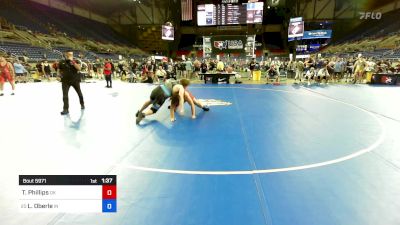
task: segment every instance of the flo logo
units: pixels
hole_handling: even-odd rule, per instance
[[[232,105],[232,103],[223,101],[224,100],[212,99],[198,99],[200,102],[206,105],[211,106],[227,106]]]
[[[224,41],[214,41],[214,48],[217,48],[221,50],[225,49],[236,50],[240,49],[239,50],[244,48],[243,42],[240,40],[226,40]]]
[[[359,12],[360,16],[360,19],[371,19],[380,20],[382,16],[382,13],[378,12]]]
[[[222,50],[227,48],[227,42],[225,41],[214,41],[214,48],[218,48],[218,49]]]

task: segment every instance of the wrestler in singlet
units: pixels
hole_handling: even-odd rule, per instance
[[[14,79],[14,73],[13,66],[9,63],[6,61],[4,57],[0,57],[0,96],[3,96],[4,83],[7,81],[11,84],[12,88],[12,95],[14,95],[15,88]]]
[[[11,82],[15,81],[14,80],[12,76],[11,75],[8,63],[7,63],[3,66],[4,65],[0,65],[0,83],[4,83],[3,84],[8,81]]]

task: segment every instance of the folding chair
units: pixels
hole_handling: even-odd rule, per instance
[[[288,71],[284,71],[282,70],[279,75],[279,83],[285,82],[287,84],[288,79],[287,72]]]

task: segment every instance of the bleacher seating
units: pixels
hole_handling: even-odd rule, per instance
[[[4,18],[9,22],[15,25],[24,27],[32,30],[35,31],[47,34],[48,30],[39,23],[32,21],[27,15],[23,14],[16,14],[14,8],[13,10],[12,5],[9,5],[5,2],[0,9],[0,16]]]
[[[96,55],[100,58],[106,59],[106,58],[114,60],[119,60],[119,55],[114,54],[100,53],[96,53]]]
[[[112,29],[109,25],[98,22],[62,11],[29,1],[15,1],[13,4],[9,3],[3,5],[0,9],[0,15],[10,22],[18,26],[22,26],[34,31],[49,35],[51,28],[49,27],[55,27],[58,32],[67,34],[68,36],[83,39],[90,39],[103,42],[127,45],[133,45]]]
[[[38,21],[46,21],[46,22],[54,25],[60,31],[67,33],[69,36],[78,38],[91,39],[104,42],[109,42],[119,44],[131,44],[128,42],[114,31],[109,25],[98,22],[81,17],[65,12],[42,5],[31,2],[24,2],[22,7],[18,7],[22,10],[29,10],[28,14],[29,13]]]
[[[0,9],[0,15],[5,24],[11,24],[12,28],[2,33],[2,40],[3,42],[0,46],[1,51],[17,56],[27,56],[31,62],[45,59],[52,60],[57,60],[62,58],[62,53],[68,50],[73,51],[76,56],[81,55],[83,59],[92,61],[98,58],[109,58],[115,60],[119,60],[120,53],[129,54],[144,54],[144,52],[132,45],[127,40],[117,33],[108,25],[81,17],[62,11],[29,1],[18,0],[14,1],[7,1]]]
[[[400,23],[398,23],[398,17],[400,10],[396,10],[382,15],[382,19],[378,20],[367,20],[364,22],[351,32],[351,34],[332,44],[336,45],[348,42],[354,42],[367,39],[376,39],[380,37],[386,36],[396,32],[400,32]]]
[[[40,47],[31,46],[27,44],[19,43],[2,43],[1,45],[0,43],[0,48],[4,49],[7,53],[9,53],[13,54],[17,56],[26,56],[32,60],[41,60],[45,58],[49,60],[55,60],[60,58],[60,55],[59,55],[55,53],[51,50]]]
[[[355,53],[353,52],[361,53],[367,57],[380,57],[384,58],[389,57],[397,57],[397,54],[388,54],[392,49],[396,48],[396,44],[400,39],[400,23],[398,23],[398,17],[400,10],[397,10],[390,12],[383,15],[381,20],[370,20],[366,21],[360,25],[348,36],[338,41],[330,43],[329,47],[325,48],[323,52],[332,53]]]
[[[386,57],[384,58],[395,58],[400,59],[400,48],[396,48],[398,49],[395,49],[388,54],[384,56]]]

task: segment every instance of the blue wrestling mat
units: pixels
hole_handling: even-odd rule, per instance
[[[154,86],[150,85],[120,83],[116,82],[112,89],[104,89],[103,84],[83,84],[82,88],[86,103],[86,110],[81,112],[76,94],[70,89],[70,115],[63,117],[59,115],[62,104],[60,84],[30,84],[17,86],[17,96],[5,96],[0,99],[0,115],[3,161],[1,170],[3,193],[1,197],[0,208],[4,213],[0,217],[4,224],[52,224],[179,225],[365,225],[396,225],[400,223],[400,104],[400,90],[395,87],[357,85],[351,86],[330,85],[310,86],[234,85],[193,85],[188,88],[197,99],[211,105],[208,113],[196,107],[197,119],[191,119],[189,105],[185,105],[185,115],[176,117],[176,122],[170,123],[167,101],[155,115],[146,117],[139,126],[135,125],[135,113],[148,98]],[[18,174],[115,174],[118,179],[117,213],[108,214],[82,213],[43,213],[31,219],[31,214],[18,212],[17,208],[9,206],[10,202],[17,202],[14,184]]]

